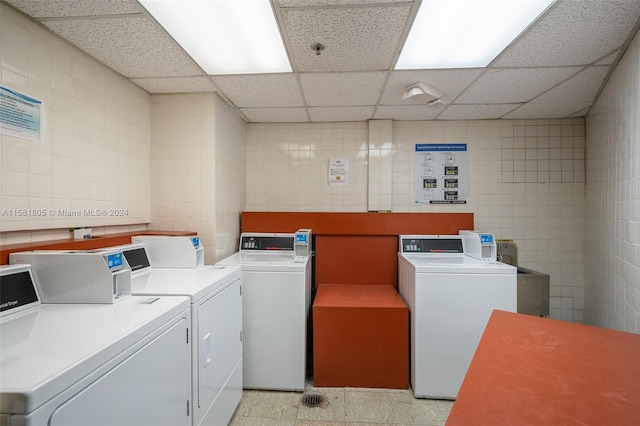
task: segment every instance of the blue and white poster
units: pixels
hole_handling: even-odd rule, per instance
[[[0,134],[2,134],[35,141],[42,142],[44,134],[43,123],[43,105],[42,101],[0,85]]]
[[[415,144],[415,204],[465,204],[468,193],[468,166],[467,143],[434,143],[430,144]]]

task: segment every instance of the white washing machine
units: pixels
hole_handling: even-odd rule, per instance
[[[455,399],[490,315],[494,309],[516,312],[517,302],[517,280],[515,267],[497,262],[485,262],[465,255],[461,236],[415,236],[400,236],[400,251],[398,258],[399,292],[410,308],[411,333],[410,337],[411,381],[414,395],[419,398]]]
[[[41,304],[30,266],[22,264],[0,267],[0,423],[4,426],[23,425],[83,425],[172,425],[191,425],[190,379],[191,345],[187,340],[190,319],[189,299],[185,297],[154,297],[130,296],[116,303],[72,304]]]
[[[217,263],[221,266],[240,266],[242,270],[243,294],[243,387],[248,389],[289,390],[304,391],[306,375],[307,319],[311,302],[311,269],[310,254],[311,236],[309,231],[288,234],[246,233],[241,235],[240,251]]]
[[[242,301],[241,272],[239,267],[225,266],[204,266],[190,269],[150,268],[144,245],[140,244],[121,247],[125,257],[133,270],[131,287],[133,295],[158,296],[187,296],[191,299],[192,375],[193,425],[228,425],[242,397]]]

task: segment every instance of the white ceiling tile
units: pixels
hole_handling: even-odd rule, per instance
[[[507,114],[502,118],[509,119],[534,119],[555,118],[568,117],[579,111],[584,110],[592,104],[589,102],[574,102],[572,103],[553,103],[549,104],[535,103],[528,103],[515,110]]]
[[[262,74],[256,75],[212,76],[213,80],[226,97],[239,107],[249,107],[253,108],[266,107],[294,107],[303,106],[303,102],[296,79],[295,74]]]
[[[316,106],[375,105],[385,80],[386,73],[382,72],[371,72],[367,73],[338,73],[316,74],[301,74],[300,76],[305,98],[308,106]]]
[[[503,104],[525,102],[537,96],[580,70],[579,66],[566,68],[545,68],[523,69],[489,69],[454,102],[464,104],[481,104],[492,103]]]
[[[444,103],[449,103],[461,93],[482,71],[482,69],[466,69],[464,70],[422,70],[396,71],[392,72],[391,76],[386,86],[381,102],[382,105],[418,105],[424,102],[419,99],[410,98],[405,100],[402,99],[406,87],[417,82],[423,82],[445,93],[442,99]]]
[[[175,77],[167,78],[163,77],[151,78],[136,78],[130,79],[136,84],[148,92],[153,94],[162,93],[181,93],[204,92],[214,92],[216,91],[215,87],[208,77],[204,76],[195,76],[191,77]]]
[[[489,105],[449,105],[438,117],[438,119],[451,120],[487,119],[498,119],[519,106],[518,104],[491,104]]]
[[[539,22],[500,57],[493,66],[501,67],[581,65],[590,64],[610,52],[619,48],[635,25],[640,14],[640,1],[634,0],[560,0]]]
[[[409,105],[405,106],[379,106],[375,114],[375,119],[409,120],[433,120],[444,109],[445,105],[424,106],[426,105]]]
[[[40,0],[36,1],[32,0],[7,0],[8,3],[23,11],[33,17],[38,18],[85,16],[109,15],[132,14],[142,12],[135,1],[127,0]]]
[[[181,50],[154,24],[142,16],[104,19],[53,20],[45,22],[46,26],[111,68],[127,77],[147,77],[190,76],[201,74],[201,72]]]
[[[597,93],[609,70],[609,66],[593,66],[584,70],[557,86],[533,100],[532,103],[545,103],[543,104],[555,103],[594,102]]]
[[[59,35],[151,93],[213,92],[217,90],[249,120],[259,122],[360,121],[372,118],[399,120],[478,119],[499,117],[507,111],[506,118],[558,118],[584,115],[589,111],[595,95],[608,76],[609,66],[617,62],[627,41],[636,34],[640,15],[640,0],[559,0],[487,69],[415,70],[392,71],[393,61],[399,52],[411,13],[419,5],[413,0],[272,0],[289,56],[297,74],[231,75],[217,76],[212,80],[146,15],[136,0],[4,0],[0,6],[9,18],[9,4],[31,16]],[[422,81],[444,92],[443,101],[450,106],[426,107],[420,99],[401,100],[405,86]],[[21,32],[2,30],[9,47],[23,46],[25,42],[9,38],[25,37],[26,30]],[[316,41],[325,44],[326,48],[318,57],[310,48]],[[591,63],[599,66],[582,69]]]
[[[398,51],[402,34],[412,6],[400,3],[400,6],[304,9],[283,9],[284,29],[290,50],[290,56],[295,69],[302,72],[386,70],[392,67],[396,52]],[[313,43],[321,43],[325,45],[325,49],[319,56],[310,48]]]
[[[371,119],[374,111],[374,106],[369,107],[340,107],[318,108],[309,108],[309,113],[311,117],[311,121],[318,122],[326,122],[363,121]]]
[[[241,112],[252,122],[307,122],[308,118],[304,108],[240,108]]]

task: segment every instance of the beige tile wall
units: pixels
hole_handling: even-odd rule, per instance
[[[384,162],[374,162],[367,148],[371,143],[368,123],[276,124],[249,124],[247,135],[247,177],[246,210],[266,211],[366,211],[373,191],[381,195],[391,193],[391,211],[474,212],[476,229],[494,232],[497,238],[513,239],[518,246],[521,265],[551,274],[551,297],[571,300],[573,310],[570,320],[583,321],[584,293],[583,250],[585,217],[584,154],[585,136],[583,119],[562,120],[417,122],[393,122],[391,146],[388,154],[392,156],[391,170],[382,167]],[[435,206],[414,204],[414,144],[430,142],[466,142],[468,147],[470,182],[470,194],[466,205]],[[328,185],[327,177],[329,157],[348,157],[351,163],[350,186],[337,188]],[[372,205],[383,205],[379,196]]]
[[[246,123],[231,109],[216,97],[214,104],[215,118],[215,163],[213,168],[215,172],[215,229],[202,229],[215,232],[215,259],[219,260],[237,251],[239,244],[240,222],[240,214],[244,209],[245,202],[246,156]],[[202,215],[209,215],[210,211],[204,211]]]
[[[366,122],[348,123],[334,123],[274,124],[251,124],[247,125],[246,190],[246,210],[253,211],[367,211],[367,188],[368,182],[367,153],[368,135]],[[342,157],[350,159],[350,174],[348,186],[329,186],[328,181],[328,166],[330,157]]]
[[[85,226],[96,228],[147,223],[150,217],[150,110],[149,95],[130,82],[36,24],[4,5],[0,5],[1,56],[0,84],[44,101],[45,137],[42,143],[2,135],[0,154],[1,169],[0,208],[3,213],[0,222],[0,231],[45,230]],[[11,241],[21,238],[15,233],[0,238]],[[38,233],[26,232],[24,239],[39,238]]]
[[[185,94],[181,95],[154,95],[151,99],[152,121],[151,211],[152,220],[149,229],[198,231],[205,249],[205,263],[212,263],[238,250],[239,217],[244,201],[245,162],[244,157],[245,123],[213,94]]]
[[[591,324],[636,333],[640,332],[640,78],[640,38],[637,34],[587,118],[587,206],[586,247],[585,320]]]

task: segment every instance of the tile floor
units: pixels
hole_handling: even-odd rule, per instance
[[[351,388],[316,388],[309,382],[304,393],[320,393],[328,402],[325,407],[308,408],[301,401],[303,393],[297,392],[263,391],[245,390],[241,401],[230,424],[232,426],[295,426],[314,426],[337,425],[353,426],[382,424],[403,425],[444,425],[454,401],[416,399],[410,390]]]

